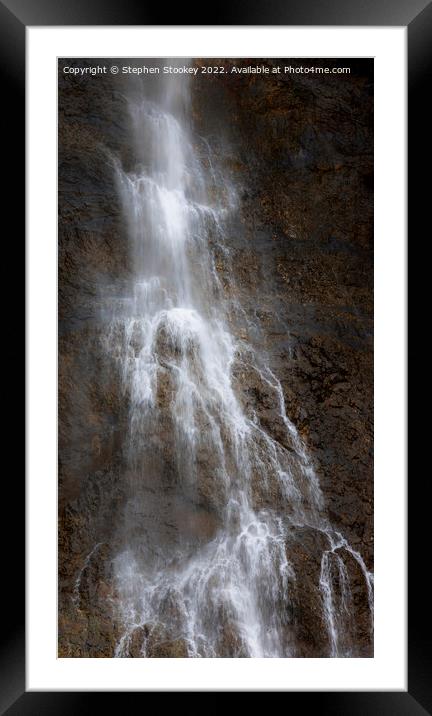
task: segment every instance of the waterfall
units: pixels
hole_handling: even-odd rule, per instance
[[[232,282],[230,292],[222,284],[217,267],[218,257],[229,266],[230,248],[226,238],[229,217],[237,211],[236,191],[223,173],[209,141],[196,135],[192,127],[188,77],[161,77],[150,88],[128,95],[133,160],[125,166],[116,158],[114,168],[130,249],[132,273],[124,294],[111,300],[108,326],[104,340],[105,350],[117,361],[125,403],[128,407],[128,432],[124,452],[129,493],[118,538],[122,546],[114,560],[117,617],[122,626],[115,656],[127,658],[136,642],[139,656],[150,656],[165,644],[177,644],[181,657],[296,657],[295,629],[291,606],[299,578],[290,557],[289,538],[294,529],[308,527],[329,541],[322,554],[318,588],[322,606],[322,621],[328,632],[328,656],[350,656],[344,632],[349,628],[351,603],[350,578],[342,555],[349,553],[361,568],[372,601],[372,580],[360,555],[332,528],[326,516],[323,497],[311,457],[294,424],[287,415],[282,387],[264,352],[244,338],[241,328],[247,318]],[[238,383],[252,375],[265,390],[277,414],[283,436],[277,441],[262,423],[256,409],[245,406]],[[272,494],[284,507],[275,510]],[[259,336],[258,322],[251,329]]]
[[[72,601],[75,607],[79,608],[81,599],[80,592],[82,579],[86,571],[90,565],[92,559],[102,545],[104,543],[99,542],[90,551],[85,558],[84,562],[76,577],[72,593]]]

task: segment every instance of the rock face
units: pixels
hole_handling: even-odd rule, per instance
[[[311,453],[331,521],[373,571],[373,126],[372,61],[350,61],[351,75],[199,75],[191,81],[192,117],[195,131],[209,142],[238,193],[239,205],[229,227],[230,258],[215,254],[215,265],[226,296],[242,306],[246,315],[257,319],[261,328],[258,336],[246,326],[239,338],[252,348],[259,343],[281,383],[287,413]],[[121,635],[112,560],[124,544],[121,526],[130,516],[130,493],[138,494],[142,530],[136,539],[157,533],[160,543],[175,546],[180,539],[203,544],[218,531],[222,495],[212,480],[211,454],[203,446],[197,458],[199,469],[192,489],[178,484],[178,457],[173,453],[172,426],[164,409],[174,380],[166,363],[158,382],[159,420],[150,434],[146,450],[163,485],[145,482],[124,454],[130,409],[114,356],[104,349],[107,297],[120,293],[131,272],[126,232],[114,176],[114,160],[119,157],[125,166],[133,161],[122,79],[116,76],[64,76],[61,67],[85,62],[59,60],[59,657],[112,657]],[[328,656],[328,639],[323,622],[319,578],[324,539],[310,528],[292,529],[287,548],[297,576],[288,621],[296,657]],[[233,382],[246,415],[255,413],[266,432],[286,449],[293,452],[269,387],[249,364],[240,362],[233,369]],[[343,558],[350,578],[354,610],[355,656],[371,656],[370,617],[363,575],[356,560],[345,554]],[[129,656],[139,657],[145,640],[148,657],[184,657],[189,653],[182,637],[168,638],[161,627],[152,630],[139,626],[129,644]],[[284,500],[276,485],[263,490],[259,480],[252,485],[256,506],[284,511]],[[221,656],[240,655],[228,623],[221,638]],[[174,356],[176,348],[162,327],[157,339],[159,352]],[[242,62],[221,60],[213,63],[228,68]],[[258,60],[270,68],[286,61]],[[157,490],[166,495],[162,514]]]

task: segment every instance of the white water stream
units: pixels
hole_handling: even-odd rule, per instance
[[[319,483],[305,445],[287,415],[281,384],[261,355],[231,328],[243,307],[225,297],[216,266],[216,253],[229,259],[229,247],[225,245],[226,220],[236,209],[236,194],[221,172],[207,142],[194,135],[190,127],[188,79],[160,78],[155,92],[129,98],[136,164],[126,172],[118,161],[115,170],[129,238],[134,270],[128,293],[114,301],[106,348],[118,361],[125,397],[130,404],[127,452],[131,491],[125,521],[122,552],[115,558],[114,569],[122,636],[117,645],[115,656],[128,656],[134,633],[142,632],[141,656],[148,656],[155,640],[181,641],[190,657],[244,656],[249,657],[296,656],[289,606],[296,580],[301,579],[290,562],[287,538],[293,528],[308,527],[324,535],[329,547],[322,554],[318,590],[328,634],[328,656],[350,656],[346,635],[351,616],[351,587],[343,555],[350,554],[362,570],[372,607],[372,579],[361,557],[328,522]],[[156,458],[158,434],[164,429],[169,433],[162,446],[174,456],[177,490],[194,496],[204,470],[212,493],[217,495],[216,525],[206,538],[179,537],[169,544],[160,543],[160,530],[155,526],[154,538],[143,514],[151,495],[162,494],[155,503],[154,525],[164,510],[161,467]],[[254,371],[270,396],[286,433],[286,442],[276,441],[261,424],[258,416],[243,409],[234,375],[242,366]],[[274,510],[271,502],[255,498],[256,484],[261,495],[277,490],[285,509]]]

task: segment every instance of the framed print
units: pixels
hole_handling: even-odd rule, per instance
[[[407,624],[406,336],[407,98],[414,152],[427,134],[421,107],[422,80],[429,58],[430,6],[366,9],[336,2],[322,14],[307,5],[239,13],[232,8],[199,25],[173,13],[167,26],[143,7],[37,5],[2,2],[2,63],[15,119],[6,130],[23,128],[24,96],[26,107],[27,412],[25,642],[22,609],[8,624],[1,669],[3,714],[74,712],[90,709],[90,692],[199,691],[290,691],[290,698],[311,698],[330,713],[428,713],[432,707],[426,664],[425,596],[414,577]],[[413,554],[425,543],[426,505],[413,490],[410,527]],[[410,218],[422,220],[427,203],[415,169]],[[22,140],[9,144],[13,199],[23,185],[14,154]],[[15,574],[20,560],[16,549],[6,561]]]

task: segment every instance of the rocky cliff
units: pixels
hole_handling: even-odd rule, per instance
[[[237,191],[239,205],[229,229],[230,260],[216,255],[216,267],[228,299],[233,289],[247,316],[257,318],[262,332],[243,336],[251,345],[260,340],[282,385],[287,413],[311,452],[331,521],[373,570],[373,124],[372,61],[350,61],[351,75],[199,75],[191,80],[193,130],[209,143]],[[124,456],[124,437],[127,431],[128,405],[120,387],[117,365],[101,350],[107,297],[121,291],[131,269],[111,157],[120,157],[125,166],[132,161],[123,79],[111,75],[78,77],[62,74],[62,67],[78,61],[59,61],[59,656],[112,657],[119,635],[111,561],[120,540],[118,524],[123,520],[132,478]],[[178,505],[174,514],[156,515],[149,499],[143,508],[143,521],[168,542],[187,527],[191,540],[207,540],[217,528],[218,494],[210,480],[211,465],[202,454],[199,495],[192,508],[176,483],[170,455],[169,425],[157,427],[159,445],[153,457]],[[299,578],[291,608],[298,656],[326,656],[327,643],[317,589],[322,548],[319,537],[306,528],[291,537],[290,554]],[[279,415],[259,374],[240,365],[235,373],[236,388],[245,410],[254,410],[273,439],[283,441]],[[356,561],[346,558],[351,581],[355,611],[356,656],[371,655],[370,618],[363,576]],[[156,640],[151,656],[186,656],[182,640]],[[262,493],[256,485],[256,503],[266,499],[274,509],[283,509],[278,491]],[[139,656],[141,635],[137,633],[128,655]],[[213,64],[229,67],[236,63],[221,60]],[[270,69],[277,61],[262,61]],[[226,655],[231,656],[228,634]]]

